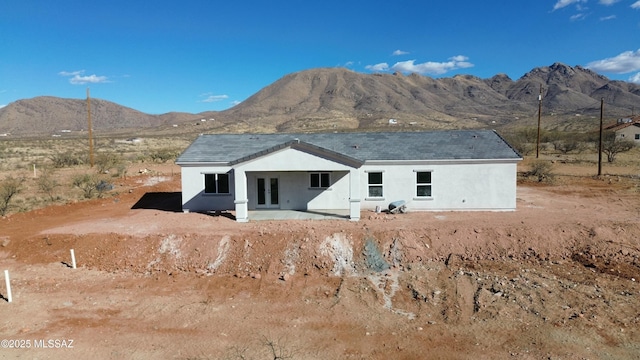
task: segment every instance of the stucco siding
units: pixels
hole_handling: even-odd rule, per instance
[[[362,198],[362,209],[374,209],[378,206],[385,210],[390,202],[401,200],[409,202],[408,208],[412,210],[514,210],[516,206],[515,202],[516,192],[516,163],[490,164],[485,163],[471,164],[450,164],[398,165],[363,165],[361,180]],[[416,171],[430,171],[432,196],[425,198],[417,197]],[[369,197],[368,189],[369,185],[368,180],[370,172],[382,172],[383,178],[383,198]]]
[[[331,180],[331,186],[327,189],[318,189],[310,188],[310,172],[305,171],[303,172],[251,172],[247,174],[247,180],[249,204],[249,209],[254,209],[262,207],[257,203],[258,195],[257,179],[262,178],[267,179],[276,178],[278,182],[279,188],[278,205],[271,207],[289,210],[309,210],[332,209],[349,209],[349,181],[348,172],[329,172]]]
[[[348,171],[350,167],[339,163],[331,159],[321,157],[315,154],[311,154],[291,148],[287,148],[249,160],[236,166],[237,169],[248,172],[255,171],[334,171]]]
[[[616,135],[619,139],[628,140],[634,141],[636,144],[640,143],[640,130],[640,125],[632,125],[616,131]],[[639,139],[635,139],[638,135]]]
[[[181,166],[182,190],[182,207],[184,211],[194,211],[198,212],[203,211],[229,210],[234,208],[234,195],[235,191],[234,184],[234,173],[229,166],[218,167],[214,166]],[[229,173],[230,190],[229,194],[205,194],[204,173]]]

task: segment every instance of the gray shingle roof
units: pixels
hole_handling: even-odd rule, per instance
[[[268,152],[281,146],[287,146],[298,142],[339,154],[361,162],[376,160],[410,160],[489,159],[507,159],[518,160],[522,157],[496,133],[490,130],[452,130],[448,131],[412,132],[325,133],[293,134],[209,134],[200,136],[178,157],[176,164],[218,162],[231,164],[253,156],[258,153]]]

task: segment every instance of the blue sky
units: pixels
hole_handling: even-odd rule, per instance
[[[151,114],[175,111],[195,113],[229,108],[289,73],[320,67],[342,67],[363,73],[400,71],[408,74],[413,72],[436,78],[465,74],[486,78],[503,72],[515,80],[534,68],[559,62],[587,67],[610,78],[640,83],[640,0],[405,1],[353,0],[294,1],[138,0],[7,0],[0,7],[0,107],[17,100],[43,95],[84,99],[88,87],[92,98],[104,99]]]

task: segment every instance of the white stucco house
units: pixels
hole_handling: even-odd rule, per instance
[[[639,117],[631,118],[619,119],[617,123],[609,126],[605,127],[605,130],[614,131],[617,139],[622,140],[631,140],[636,144],[640,144],[640,115]]]
[[[420,210],[442,211],[459,210],[510,211],[516,209],[516,189],[517,163],[523,158],[508,143],[492,130],[461,130],[457,131],[288,134],[220,134],[200,135],[175,161],[181,167],[182,183],[182,207],[184,212],[233,211],[238,222],[249,222],[249,210],[272,209],[318,211],[344,210],[352,221],[359,220],[361,211],[378,207],[385,210],[390,202],[404,200],[411,211]]]

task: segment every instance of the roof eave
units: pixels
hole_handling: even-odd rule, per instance
[[[524,159],[520,157],[518,158],[507,158],[485,159],[434,159],[412,160],[368,160],[364,162],[364,165],[389,165],[393,164],[404,165],[412,165],[435,164],[441,164],[456,163],[460,164],[465,163],[488,164],[503,163],[516,163]]]
[[[221,162],[201,161],[176,161],[175,164],[181,166],[230,166],[229,162]]]

